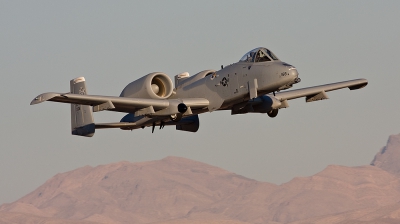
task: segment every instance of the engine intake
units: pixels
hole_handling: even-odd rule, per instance
[[[132,82],[126,86],[122,92],[121,91],[120,97],[143,98],[161,99],[165,99],[171,96],[173,89],[173,84],[171,79],[164,73],[158,72],[154,72],[156,73],[151,73],[137,80]]]

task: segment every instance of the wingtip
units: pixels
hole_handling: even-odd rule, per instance
[[[348,87],[351,90],[355,90],[363,88],[368,85],[368,80],[363,78],[361,79],[356,80],[359,81],[358,84]]]
[[[41,97],[42,99],[41,95],[39,95],[33,99],[30,103],[30,105],[34,105],[42,102],[44,101],[41,101]]]
[[[368,84],[368,80],[364,78],[361,78],[360,81],[361,81],[365,84],[367,85]]]
[[[30,105],[33,105],[38,104],[51,99],[57,96],[58,96],[62,95],[58,93],[45,93],[41,94],[36,97],[31,101]]]

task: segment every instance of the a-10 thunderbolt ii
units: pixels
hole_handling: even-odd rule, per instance
[[[125,130],[130,130],[148,127],[152,127],[152,133],[157,125],[161,129],[165,126],[172,125],[176,126],[176,130],[195,132],[199,129],[199,121],[198,114],[220,110],[230,110],[232,115],[250,113],[265,113],[272,117],[277,116],[279,109],[288,108],[288,100],[305,97],[307,102],[328,99],[326,92],[348,87],[351,90],[360,89],[368,84],[367,79],[358,79],[288,91],[280,91],[290,88],[300,81],[297,69],[293,66],[278,59],[270,50],[260,47],[246,53],[238,62],[225,67],[220,70],[205,70],[191,76],[186,72],[176,75],[174,89],[172,81],[165,73],[159,72],[151,73],[129,84],[124,88],[119,97],[94,95],[87,95],[86,85],[84,77],[76,78],[70,81],[70,93],[44,93],[34,98],[31,105],[47,101],[51,101],[71,104],[71,127],[73,135],[90,137],[94,135],[95,129],[118,128]],[[112,123],[94,123],[93,112],[99,112],[105,110],[127,113],[120,122]]]

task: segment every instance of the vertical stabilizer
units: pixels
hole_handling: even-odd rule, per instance
[[[95,127],[93,117],[92,107],[88,105],[71,104],[71,129],[72,135],[76,135],[80,136],[91,137],[95,134]],[[86,95],[87,91],[84,77],[79,77],[70,81],[70,89],[71,93],[76,94]]]

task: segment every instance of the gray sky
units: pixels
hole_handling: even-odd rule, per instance
[[[400,47],[400,1],[162,1],[0,1],[0,64],[2,107],[0,122],[0,204],[13,201],[32,191],[52,176],[86,165],[94,166],[124,160],[134,162],[160,159],[170,155],[184,157],[211,164],[254,179],[280,184],[296,176],[308,176],[320,171],[330,164],[353,166],[369,164],[376,152],[385,144],[389,135],[399,133],[400,91],[399,57]],[[132,131],[98,130],[93,138],[70,136],[70,105],[49,102],[33,106],[28,105],[34,97],[43,92],[69,92],[69,79],[81,76],[86,77],[89,94],[118,96],[126,84],[151,72],[162,71],[172,76],[185,71],[193,74],[206,69],[219,69],[221,64],[225,65],[236,62],[249,50],[261,46],[269,48],[282,60],[296,66],[302,80],[296,88],[366,77],[370,82],[366,88],[356,91],[344,90],[328,93],[330,99],[306,104],[304,99],[290,101],[290,108],[281,110],[276,118],[272,119],[264,114],[232,115],[228,112],[216,112],[200,115],[201,128],[196,134],[176,131],[171,126],[151,134],[151,129]],[[95,122],[116,122],[122,117],[122,113],[102,112],[95,114]]]

